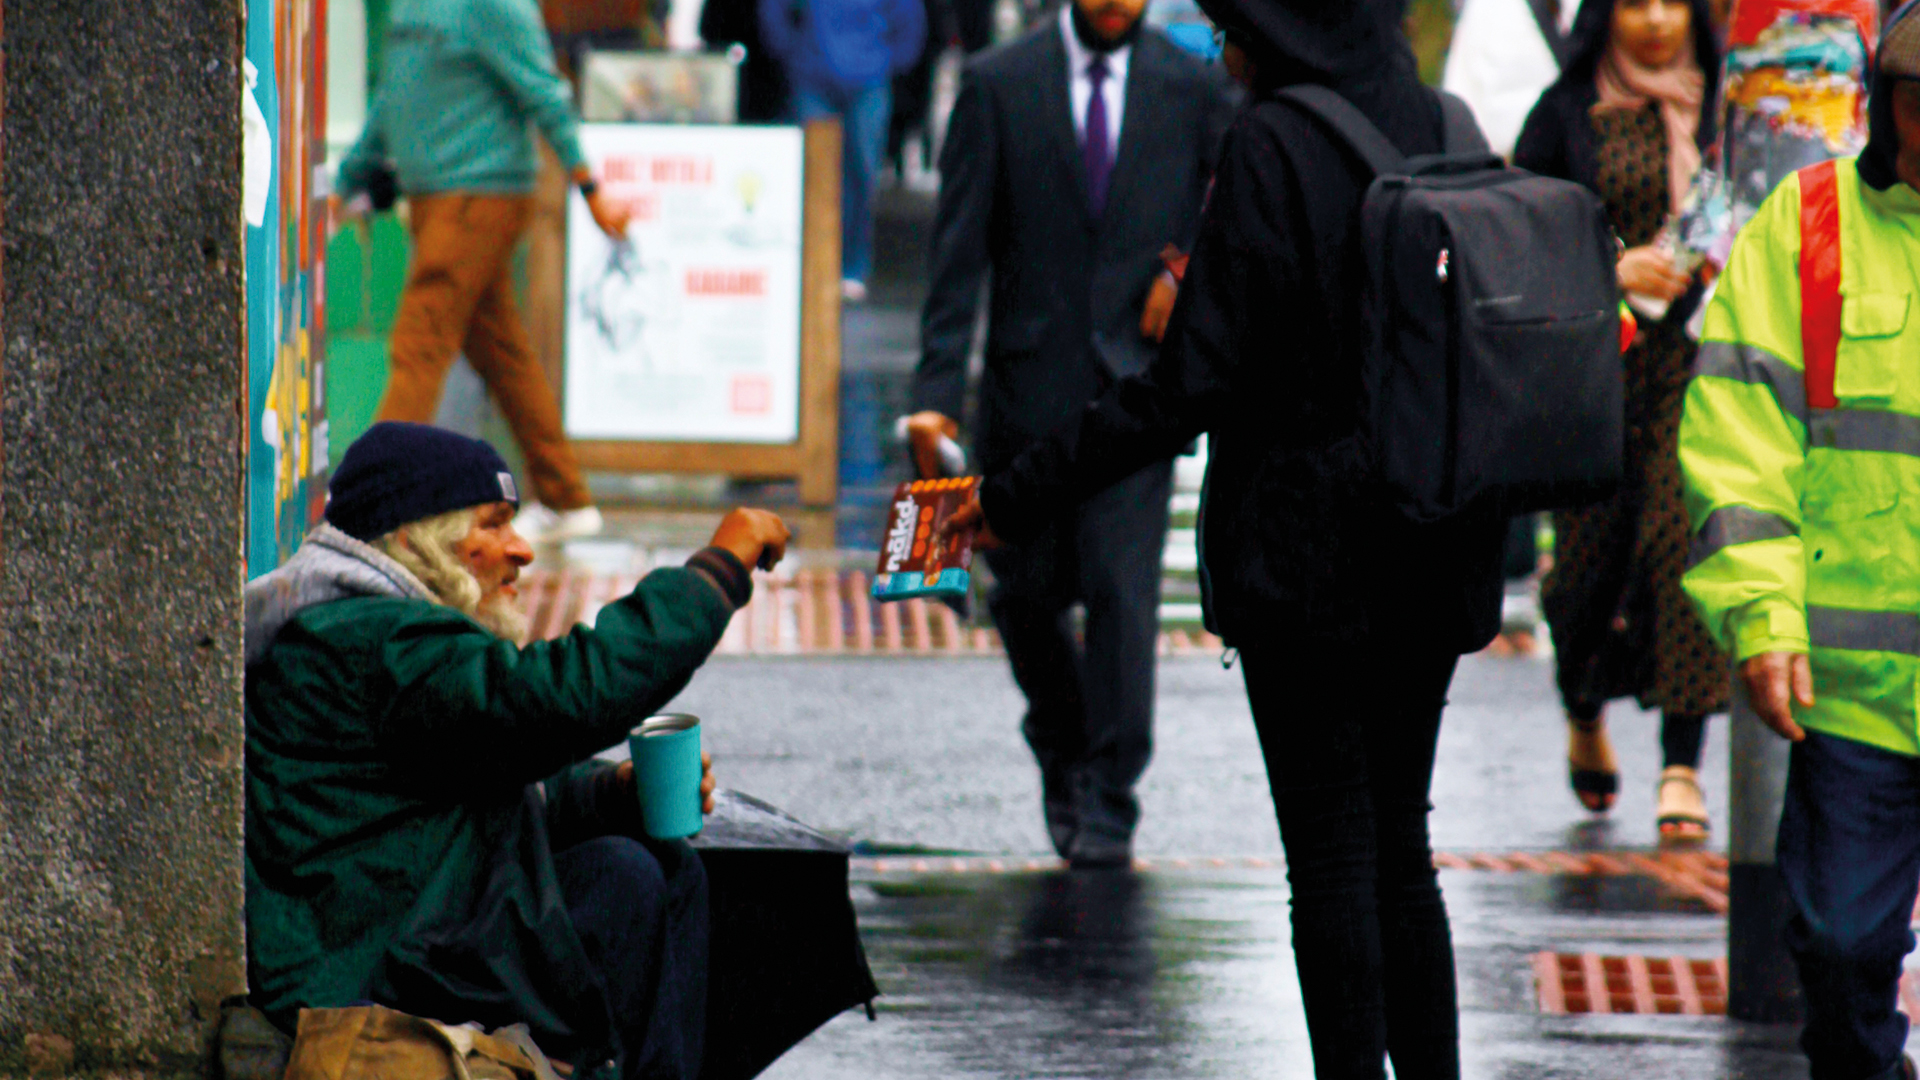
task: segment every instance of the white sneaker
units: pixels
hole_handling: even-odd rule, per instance
[[[868,289],[864,282],[849,278],[843,280],[841,285],[843,299],[848,302],[857,304],[865,301],[868,296]]]
[[[603,530],[603,517],[596,507],[591,505],[573,510],[557,512],[537,502],[525,504],[516,515],[513,522],[514,530],[531,543],[537,544],[558,542],[596,535]]]

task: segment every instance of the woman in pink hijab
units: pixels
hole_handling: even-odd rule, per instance
[[[1663,769],[1656,787],[1656,821],[1662,840],[1699,841],[1710,825],[1698,771],[1706,716],[1728,707],[1729,667],[1679,587],[1690,543],[1677,456],[1677,426],[1697,347],[1683,327],[1699,301],[1700,285],[1654,242],[1689,187],[1713,138],[1720,61],[1709,0],[1585,0],[1575,19],[1568,62],[1530,114],[1515,148],[1515,165],[1587,185],[1603,198],[1623,250],[1618,266],[1619,285],[1638,315],[1641,332],[1626,355],[1627,477],[1618,494],[1601,504],[1554,514],[1555,558],[1540,598],[1555,646],[1558,682],[1569,723],[1569,777],[1576,796],[1590,812],[1605,813],[1616,800],[1619,774],[1603,716],[1606,701],[1628,695],[1662,714]]]

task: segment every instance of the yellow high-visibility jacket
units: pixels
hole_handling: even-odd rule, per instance
[[[1836,162],[1833,185],[1840,241],[1838,345],[1832,370],[1833,407],[1809,406],[1801,333],[1801,177],[1780,184],[1738,236],[1709,310],[1695,377],[1687,392],[1678,445],[1694,538],[1684,585],[1717,641],[1739,661],[1767,651],[1811,652],[1816,706],[1795,711],[1803,727],[1920,757],[1920,425],[1920,314],[1913,311],[1920,286],[1920,196],[1902,182],[1881,193],[1860,182],[1852,160]]]

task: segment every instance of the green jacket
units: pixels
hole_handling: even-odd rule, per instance
[[[629,790],[611,782],[612,766],[587,760],[676,695],[718,642],[734,609],[708,577],[688,568],[661,569],[563,639],[516,648],[460,613],[421,598],[425,590],[382,554],[323,524],[285,567],[249,585],[245,788],[249,984],[256,1003],[284,1024],[300,1009],[372,1000],[453,1021],[529,1022],[537,1038],[616,1056],[605,1002],[558,892],[551,854],[586,838],[638,828],[638,811]]]
[[[1800,183],[1795,176],[1777,188],[1739,235],[1706,317],[1704,337],[1680,428],[1680,454],[1695,542],[1683,583],[1717,640],[1739,661],[1767,651],[1811,652],[1816,706],[1795,712],[1802,726],[1907,755],[1920,755],[1915,695],[1920,683],[1920,320],[1912,311],[1920,277],[1920,195],[1901,183],[1881,193],[1861,183],[1851,159],[1837,164],[1842,308],[1834,380],[1837,408],[1810,408],[1805,386],[1800,313]]]
[[[340,165],[337,187],[344,198],[363,190],[374,167],[390,161],[402,191],[410,195],[449,192],[522,195],[533,190],[537,161],[528,123],[536,124],[568,172],[584,163],[567,82],[557,73],[549,40],[535,0],[396,0],[390,15],[382,71],[363,132]]]

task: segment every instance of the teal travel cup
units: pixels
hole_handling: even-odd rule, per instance
[[[628,740],[644,828],[648,836],[659,839],[684,838],[698,833],[703,825],[700,786],[703,778],[699,718],[688,714],[662,714],[650,718],[632,730]]]

